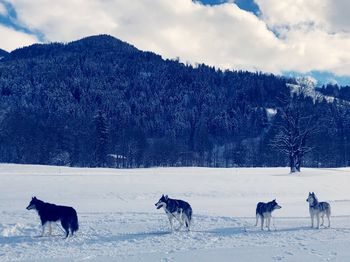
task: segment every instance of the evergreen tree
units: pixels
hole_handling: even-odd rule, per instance
[[[94,118],[95,126],[96,141],[95,144],[95,166],[100,167],[105,167],[106,165],[107,156],[108,142],[108,132],[107,121],[105,115],[101,112],[103,111],[98,111]]]

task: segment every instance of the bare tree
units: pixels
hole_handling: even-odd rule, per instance
[[[271,145],[273,148],[287,156],[289,160],[290,171],[291,173],[300,172],[303,158],[306,154],[312,151],[313,147],[308,144],[309,138],[317,131],[316,118],[313,112],[312,108],[304,108],[305,103],[301,103],[305,96],[298,94],[300,95],[294,95],[284,102],[284,106],[278,109],[280,116],[280,120],[276,127],[280,130],[278,132],[272,140]],[[311,107],[314,105],[311,102]]]

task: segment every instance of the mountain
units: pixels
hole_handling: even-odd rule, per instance
[[[283,98],[291,97],[289,85],[295,84],[295,80],[278,77],[268,74],[234,71],[223,71],[202,64],[194,67],[174,60],[166,60],[154,53],[141,51],[129,44],[107,35],[98,35],[65,44],[60,43],[38,44],[15,50],[0,60],[0,122],[0,161],[5,162],[83,166],[114,166],[133,167],[194,165],[201,166],[278,166],[287,164],[285,157],[271,148],[271,140],[279,131],[278,122],[281,118],[278,108],[283,107]],[[311,153],[305,161],[305,165],[338,165],[348,159],[340,156],[336,145],[342,141],[326,140],[314,137],[311,142],[318,148],[317,154]],[[315,102],[308,97],[301,97],[306,111],[317,111],[330,118],[333,105],[323,100]],[[331,138],[339,134],[335,123],[324,132]],[[348,151],[348,144],[341,151]],[[342,139],[348,139],[345,132]]]
[[[8,55],[8,52],[2,49],[0,49],[0,58],[4,57]]]

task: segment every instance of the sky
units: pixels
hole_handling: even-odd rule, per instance
[[[165,58],[179,58],[182,62],[194,64],[203,63],[223,69],[258,71],[290,76],[310,76],[318,80],[319,84],[328,83],[350,85],[350,17],[348,13],[350,6],[350,0],[186,0],[55,0],[0,0],[0,48],[9,51],[35,43],[60,42],[70,42],[87,36],[99,34],[108,34],[130,43],[142,50],[152,51],[161,55]]]

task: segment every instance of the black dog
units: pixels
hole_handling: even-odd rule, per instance
[[[49,222],[50,230],[51,235],[51,222],[61,221],[61,224],[64,229],[66,233],[66,239],[69,234],[69,229],[72,235],[79,229],[78,220],[77,214],[74,208],[66,206],[59,206],[54,204],[46,203],[40,200],[33,196],[26,210],[36,209],[41,220],[42,228],[42,237],[44,234],[45,223]]]

